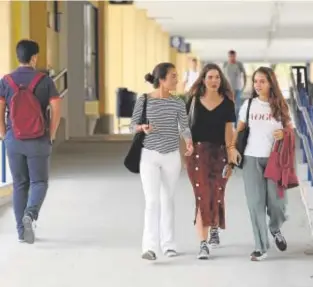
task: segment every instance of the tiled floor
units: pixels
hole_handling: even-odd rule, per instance
[[[38,223],[38,242],[34,245],[19,244],[16,239],[11,207],[1,210],[0,217],[0,287],[122,287],[128,286],[133,287],[205,287],[209,286],[220,287],[313,287],[313,257],[305,256],[304,252],[310,242],[310,234],[298,189],[289,192],[289,220],[283,229],[289,244],[287,253],[278,253],[273,246],[266,261],[255,263],[248,260],[253,247],[253,241],[251,228],[243,191],[243,186],[240,171],[236,172],[227,187],[227,230],[221,234],[222,247],[212,251],[212,258],[204,263],[196,259],[199,244],[193,225],[194,201],[187,175],[183,172],[177,188],[176,209],[176,233],[181,257],[170,259],[160,256],[158,261],[151,264],[140,259],[144,202],[139,178],[127,172],[123,167],[122,162],[128,143],[96,143],[66,144],[53,159],[50,189]]]

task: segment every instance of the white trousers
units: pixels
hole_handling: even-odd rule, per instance
[[[181,170],[181,160],[179,150],[170,153],[164,154],[154,151],[143,149],[142,151],[140,167],[140,172],[145,198],[145,211],[144,226],[142,247],[143,253],[149,250],[157,252],[159,246],[161,246],[162,251],[165,252],[170,249],[176,250],[174,235],[174,197],[175,189]]]

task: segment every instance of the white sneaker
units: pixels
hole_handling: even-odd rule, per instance
[[[35,230],[36,226],[35,221],[32,220],[31,216],[27,215],[26,214],[23,218],[24,232],[24,239],[26,243],[33,244],[35,241]]]
[[[165,252],[165,256],[170,257],[168,258],[173,257],[179,256],[178,255],[178,253],[174,250],[170,249]]]
[[[200,244],[200,250],[198,255],[197,258],[201,260],[205,260],[209,259],[210,253],[208,245],[208,243],[204,241],[203,240]]]

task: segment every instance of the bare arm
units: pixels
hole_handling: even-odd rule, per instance
[[[53,81],[50,77],[47,77],[47,83],[49,99],[50,108],[51,114],[49,131],[50,133],[50,138],[51,140],[55,140],[58,127],[59,127],[61,116],[61,99],[58,91]]]
[[[227,148],[231,147],[234,135],[233,123],[229,122],[227,122],[225,128],[225,140],[226,146]]]
[[[229,147],[230,149],[235,148],[237,140],[238,134],[241,131],[245,129],[246,124],[244,122],[240,121],[238,121],[237,126],[237,128],[233,133],[232,139]]]
[[[51,100],[50,101],[51,114],[50,125],[50,136],[51,140],[55,140],[58,127],[59,127],[61,116],[61,99],[59,98]]]
[[[143,108],[144,100],[144,96],[140,96],[137,100],[134,108],[131,120],[130,129],[131,132],[133,133],[137,133],[142,131],[142,125],[138,122],[140,122]]]
[[[188,119],[186,107],[184,102],[182,101],[184,100],[179,99],[180,104],[180,108],[178,112],[178,120],[181,134],[187,144],[191,144],[192,142],[191,132],[188,123]]]

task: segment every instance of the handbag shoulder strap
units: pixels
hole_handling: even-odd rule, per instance
[[[189,109],[189,118],[188,116],[189,123],[189,127],[192,127],[194,123],[195,117],[194,119],[195,105],[196,98],[194,95],[191,99],[191,103]]]
[[[147,118],[147,111],[146,113],[147,109],[147,98],[148,98],[147,94],[142,95],[144,96],[144,100],[143,105],[142,114],[141,119],[142,117],[142,122],[146,122]]]
[[[246,123],[247,127],[249,124],[249,120],[250,116],[249,118],[250,113],[250,109],[253,98],[250,98],[248,101],[248,105],[246,115]]]

